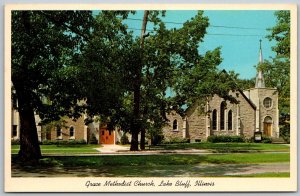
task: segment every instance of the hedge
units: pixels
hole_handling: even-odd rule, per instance
[[[239,136],[230,136],[220,135],[217,135],[213,136],[209,136],[207,139],[208,142],[215,143],[225,143],[230,142],[241,143],[245,142],[245,139],[243,137]]]

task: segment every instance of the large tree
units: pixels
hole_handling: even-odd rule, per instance
[[[279,97],[279,107],[280,113],[289,114],[290,108],[290,11],[276,11],[275,15],[277,19],[277,24],[273,27],[268,30],[272,33],[266,37],[271,41],[275,41],[276,45],[272,49],[277,55],[270,61],[266,61],[258,67],[264,71],[265,80],[267,86],[271,87],[275,87],[278,89]]]
[[[275,41],[276,45],[272,49],[277,55],[270,61],[265,62],[260,66],[263,68],[265,77],[266,85],[277,88],[278,92],[279,100],[278,98],[279,103],[280,119],[279,118],[280,130],[280,136],[284,138],[289,143],[290,131],[290,24],[290,11],[283,11],[276,11],[275,14],[277,21],[276,25],[272,28],[270,28],[271,34],[266,37],[271,41]]]
[[[83,99],[76,92],[78,80],[74,77],[77,69],[74,65],[73,57],[79,55],[82,46],[89,36],[93,19],[91,12],[87,11],[12,11],[12,62],[11,60],[12,72],[11,79],[18,103],[18,109],[20,116],[20,147],[19,156],[23,161],[38,160],[41,156],[34,114],[38,114],[42,120],[47,121],[57,120],[62,116],[67,115],[74,118],[78,117],[83,110],[78,104],[78,100]]]

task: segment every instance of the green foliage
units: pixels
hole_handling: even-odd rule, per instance
[[[272,138],[264,135],[262,135],[261,141],[259,141],[257,142],[264,143],[270,143],[268,144],[272,143]],[[256,142],[254,138],[255,137],[251,137],[247,142],[253,142],[251,143]]]
[[[18,139],[12,139],[11,141],[11,145],[19,145],[20,144],[20,140]]]
[[[80,115],[81,110],[77,103],[81,98],[77,92],[77,84],[75,63],[72,59],[79,54],[84,42],[89,36],[89,30],[93,19],[90,11],[12,11],[12,81],[17,94],[22,92],[22,97],[18,95],[18,100],[28,96],[30,103],[28,103],[40,116],[42,120],[48,121],[59,120],[60,116],[69,115],[76,117]]]
[[[243,137],[239,136],[234,136],[218,135],[212,135],[214,136],[209,136],[207,139],[208,142],[215,143],[228,143],[232,142],[239,143],[245,142],[245,139]]]
[[[189,139],[185,138],[175,137],[174,137],[167,139],[163,140],[163,144],[178,144],[189,143],[190,141]]]
[[[89,142],[87,143],[92,144],[98,144],[99,143],[95,135],[96,134],[91,134],[90,137]]]
[[[44,159],[40,159],[39,162],[39,166],[48,167],[58,166],[62,166],[62,163],[59,161],[53,158],[42,158]]]
[[[46,140],[42,141],[42,145],[79,145],[86,144],[86,141],[82,139],[83,140]]]
[[[127,133],[124,133],[121,138],[121,143],[122,145],[129,144],[129,140],[126,134]]]
[[[236,80],[237,82],[238,87],[242,90],[251,89],[249,88],[254,88],[255,86],[255,78],[251,78],[253,79],[238,79]]]
[[[273,28],[267,29],[272,33],[266,37],[271,41],[275,41],[276,45],[271,49],[276,53],[276,57],[272,58],[272,62],[266,61],[261,65],[257,68],[261,68],[264,72],[265,79],[266,83],[266,86],[271,87],[275,87],[278,89],[279,97],[279,107],[280,113],[289,114],[290,112],[290,11],[276,11],[275,15],[277,18],[277,23]]]
[[[265,143],[272,143],[272,138],[271,137],[263,136],[262,137],[262,141],[260,142]]]

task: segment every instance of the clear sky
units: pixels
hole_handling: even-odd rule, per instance
[[[256,73],[254,66],[258,63],[259,57],[259,40],[262,40],[263,59],[268,59],[276,54],[270,48],[275,45],[275,42],[271,42],[264,37],[271,33],[265,29],[273,27],[276,23],[276,18],[274,15],[274,11],[270,10],[249,11],[241,10],[234,10],[236,11],[229,10],[225,11],[221,10],[208,10],[204,11],[204,15],[209,17],[210,27],[208,27],[204,42],[200,44],[199,50],[202,55],[206,50],[211,50],[217,47],[221,46],[221,49],[223,61],[219,67],[221,69],[232,70],[240,74],[240,79],[249,79],[255,77]],[[166,22],[167,27],[176,27],[180,28],[182,25],[173,23],[182,23],[196,15],[197,11],[179,11],[173,10],[166,12],[166,17],[162,20]],[[129,17],[141,20],[128,20],[128,25],[130,28],[141,29],[143,15],[143,11],[139,11],[133,16]],[[147,29],[151,30],[153,26],[150,22],[147,25]],[[140,30],[133,30],[139,35],[140,35]],[[227,26],[225,27],[219,27],[221,26]]]

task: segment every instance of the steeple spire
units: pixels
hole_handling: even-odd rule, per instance
[[[265,84],[262,70],[259,68],[256,78],[256,81],[255,88],[265,88]],[[263,59],[262,50],[261,44],[262,40],[258,40],[260,41],[259,58],[259,65],[263,63]]]
[[[262,40],[260,38],[259,42],[260,40],[260,44],[259,55],[259,62],[260,64],[263,63],[263,59],[262,50],[261,44]]]

